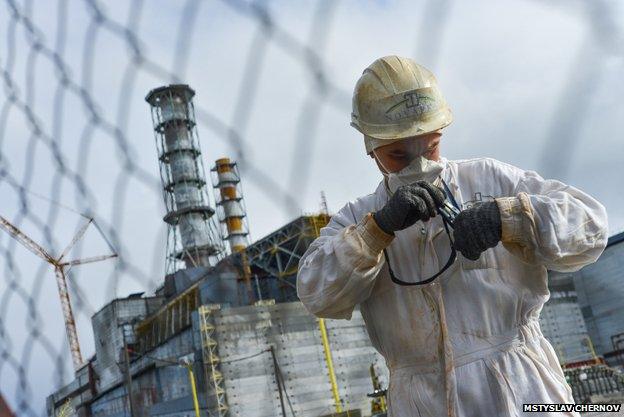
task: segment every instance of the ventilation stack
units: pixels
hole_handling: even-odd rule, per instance
[[[146,101],[150,104],[159,162],[163,193],[167,213],[163,220],[169,225],[167,245],[167,273],[172,273],[178,270],[201,266],[207,267],[216,264],[222,251],[217,225],[212,217],[216,211],[210,207],[204,170],[196,127],[195,116],[192,100],[195,93],[188,85],[177,84],[156,88],[147,95]]]
[[[250,304],[254,302],[255,297],[251,282],[251,270],[246,250],[248,243],[248,226],[246,220],[246,211],[244,207],[240,182],[240,176],[236,162],[232,162],[229,158],[222,158],[215,161],[215,166],[211,169],[213,173],[213,185],[220,223],[222,224],[223,240],[229,242],[231,254],[240,254],[240,270],[239,279],[244,282],[247,293],[246,302]],[[239,288],[239,303],[243,303],[243,297]]]
[[[215,161],[215,166],[210,170],[216,173],[216,179],[213,183],[213,187],[219,192],[214,194],[218,205],[223,209],[219,211],[219,220],[225,225],[225,229],[223,239],[228,241],[232,253],[240,252],[246,248],[248,244],[248,226],[246,220],[246,214],[242,197],[242,191],[240,185],[240,176],[236,162],[231,162],[230,158],[222,158]]]

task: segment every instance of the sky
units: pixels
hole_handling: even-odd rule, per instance
[[[324,190],[330,212],[337,212],[345,203],[373,191],[382,177],[366,153],[361,135],[350,126],[351,90],[364,69],[378,57],[395,54],[411,57],[434,72],[455,117],[443,136],[442,155],[452,160],[488,156],[563,181],[592,195],[608,208],[610,234],[624,231],[622,175],[624,114],[622,72],[624,68],[624,6],[618,1],[477,0],[473,1],[283,1],[112,1],[101,4],[76,0],[37,2],[15,0],[0,4],[0,65],[3,82],[0,104],[0,213],[52,253],[59,254],[84,221],[78,212],[93,214],[103,233],[92,225],[70,257],[77,258],[110,253],[109,239],[121,258],[74,268],[69,275],[83,357],[94,353],[90,316],[110,300],[134,292],[152,292],[163,281],[167,233],[152,123],[145,96],[150,89],[174,82],[188,83],[194,90],[202,157],[207,176],[216,159],[227,156],[239,161],[252,242],[302,214],[320,211],[320,192]],[[70,379],[72,368],[52,269],[4,233],[0,236],[0,354],[0,390],[13,407],[22,407],[24,415],[44,415],[45,396]],[[28,191],[23,205],[16,183]],[[93,3],[105,18],[97,21]]]

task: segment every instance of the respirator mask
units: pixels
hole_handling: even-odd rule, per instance
[[[373,149],[373,154],[384,175],[389,192],[393,195],[400,186],[413,184],[421,179],[432,183],[439,177],[446,197],[444,203],[436,209],[441,216],[445,230],[449,238],[451,247],[451,255],[440,271],[431,277],[417,282],[407,282],[396,277],[390,265],[387,252],[384,248],[384,256],[389,269],[390,276],[393,282],[401,286],[422,285],[430,283],[447,270],[456,260],[456,255],[450,230],[453,226],[453,222],[460,210],[448,186],[440,176],[443,169],[443,164],[437,161],[428,159],[434,153],[438,143],[429,143],[417,137],[393,141],[387,146],[383,146]]]
[[[387,182],[389,190],[393,193],[401,186],[415,183],[416,181],[423,180],[433,183],[438,177],[443,170],[443,166],[440,162],[427,159],[421,155],[418,155],[411,161],[409,165],[397,172],[392,172],[387,174]]]

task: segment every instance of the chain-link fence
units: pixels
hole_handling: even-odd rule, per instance
[[[524,64],[524,57],[502,52],[507,64],[486,59],[474,67],[458,62],[488,52],[470,51],[469,35],[485,48],[506,43],[512,50],[525,35],[508,33],[503,23],[487,27],[504,13],[496,2],[485,1],[469,10],[450,0],[416,2],[343,2],[324,0],[302,3],[236,0],[167,2],[98,2],[94,0],[43,2],[7,0],[0,5],[0,67],[3,89],[0,111],[0,214],[54,257],[59,255],[88,217],[95,220],[67,257],[77,259],[117,252],[119,258],[73,268],[67,277],[83,353],[94,352],[89,317],[111,299],[139,291],[151,292],[163,282],[166,228],[149,108],[143,100],[149,89],[172,83],[187,83],[197,91],[195,106],[204,160],[207,164],[225,154],[240,163],[252,233],[260,237],[303,211],[315,211],[318,192],[325,187],[333,207],[371,191],[377,175],[348,128],[352,84],[364,67],[379,55],[398,52],[412,56],[440,73],[456,103],[457,124],[466,129],[451,156],[489,149],[489,156],[512,157],[498,141],[497,132],[481,129],[494,126],[485,108],[473,109],[476,120],[463,119],[459,109],[470,109],[467,96],[485,95],[490,100],[519,102],[524,114],[509,114],[510,123],[532,122],[541,125],[541,141],[525,141],[538,152],[528,152],[529,163],[548,175],[573,179],[575,151],[583,153],[592,146],[586,143],[587,129],[599,126],[598,133],[612,131],[624,116],[619,108],[603,113],[623,92],[613,75],[622,71],[621,8],[609,2],[545,4],[526,1],[511,5],[522,12],[518,19],[536,19],[537,30],[552,47],[570,51],[554,57],[563,61],[545,74],[555,79],[568,79],[557,88],[543,90],[542,97],[560,94],[560,99],[537,106],[529,102],[539,96],[518,88],[500,93],[474,76],[474,85],[463,85],[468,77],[451,80],[453,73],[477,71],[480,64],[486,77]],[[8,233],[0,234],[0,391],[18,415],[44,415],[44,400],[51,391],[71,380],[71,360],[53,268]],[[508,127],[514,139],[536,132],[524,125]],[[571,30],[572,42],[557,33],[546,33],[552,19],[555,29]],[[618,143],[606,141],[606,152],[623,150]],[[483,136],[484,148],[475,147],[477,132]],[[536,53],[536,58],[550,63],[548,54]],[[580,170],[592,165],[581,159]],[[611,199],[612,208],[624,201]]]

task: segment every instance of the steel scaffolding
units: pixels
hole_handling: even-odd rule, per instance
[[[212,218],[216,211],[210,206],[206,183],[206,177],[201,155],[192,100],[195,93],[188,85],[179,84],[152,89],[145,99],[150,105],[158,154],[161,180],[164,190],[163,194],[167,212],[163,220],[169,225],[167,245],[167,273],[172,273],[180,269],[202,266],[212,266],[219,260],[223,250],[217,226]]]
[[[211,318],[213,311],[220,309],[220,305],[212,304],[214,305],[203,305],[199,307],[198,311],[200,323],[200,328],[202,347],[202,353],[208,398],[210,397],[211,393],[207,388],[212,387],[212,393],[216,402],[216,408],[219,417],[224,417],[228,415],[228,408],[227,401],[223,384],[223,376],[219,368],[220,360],[217,350],[217,342],[213,336],[215,332],[215,327]]]

